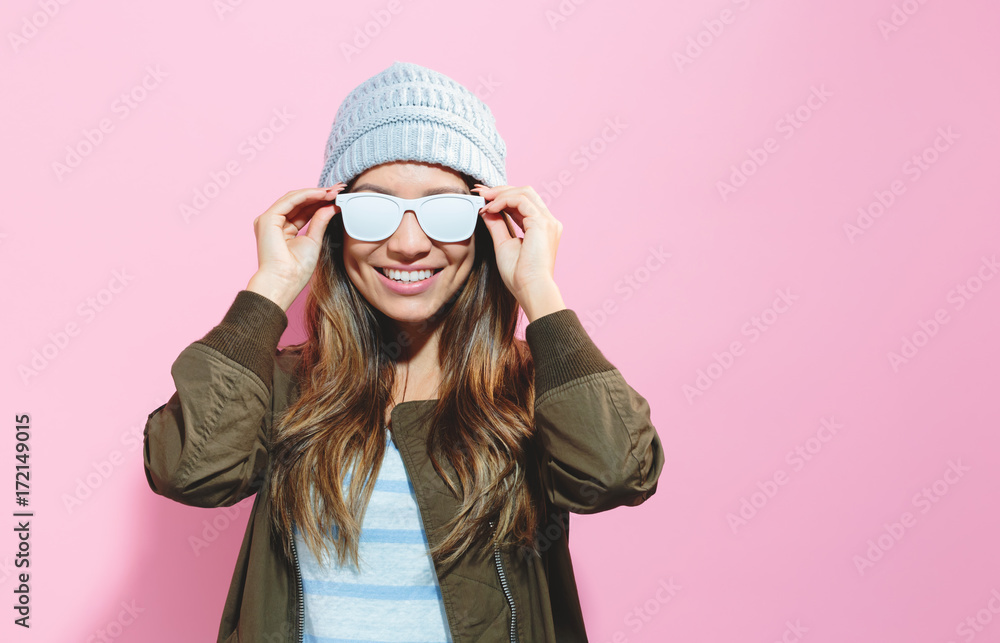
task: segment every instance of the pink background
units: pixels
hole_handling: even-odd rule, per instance
[[[573,519],[571,545],[591,641],[928,641],[1000,640],[1000,543],[997,393],[1000,228],[998,217],[999,10],[994,2],[724,0],[663,3],[557,2],[238,2],[221,15],[212,3],[15,1],[2,8],[4,218],[0,224],[0,255],[9,343],[3,370],[4,506],[14,513],[14,414],[31,413],[31,630],[14,627],[14,518],[0,540],[3,640],[87,641],[105,628],[117,642],[213,641],[252,498],[234,514],[183,506],[152,494],[142,472],[141,433],[147,415],[174,391],[168,368],[181,349],[214,326],[257,267],[252,220],[289,189],[315,186],[333,113],[348,90],[398,59],[437,69],[476,90],[493,111],[508,146],[508,182],[535,187],[564,226],[555,276],[562,292],[605,354],[648,401],[667,456],[657,493],[642,506]],[[239,170],[191,217],[180,212],[228,166]],[[300,337],[302,296],[295,305],[286,341]],[[67,162],[67,146],[83,153],[78,166],[60,174],[53,164]],[[374,35],[350,56],[341,49],[367,27]],[[87,134],[104,122],[104,137],[87,151]],[[257,135],[268,142],[251,159],[246,142]],[[213,541],[196,553],[189,539],[208,535]],[[269,130],[276,109],[291,116]]]

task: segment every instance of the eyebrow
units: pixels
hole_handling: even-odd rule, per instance
[[[429,189],[425,191],[423,196],[428,196],[436,194],[452,193],[469,195],[470,193],[466,187],[465,189],[453,186],[444,186]],[[395,196],[392,191],[377,185],[367,183],[353,187],[352,192],[358,192],[366,190],[388,195]]]

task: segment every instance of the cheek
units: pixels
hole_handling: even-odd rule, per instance
[[[343,260],[347,279],[358,289],[364,291],[370,288],[373,280],[377,280],[377,276],[367,274],[367,269],[364,256],[359,256],[356,251],[352,251],[349,247],[345,247]]]
[[[476,235],[474,234],[467,242],[466,246],[464,248],[464,252],[462,253],[463,261],[468,261],[470,265],[471,265],[475,258],[476,250]]]
[[[451,255],[450,259],[452,264],[456,266],[456,271],[460,277],[466,275],[471,271],[475,258],[474,247],[470,246],[467,250],[461,250]]]
[[[367,244],[351,239],[345,235],[345,240],[343,248],[343,261],[348,270],[353,273],[361,273],[363,267],[372,251],[371,244]]]

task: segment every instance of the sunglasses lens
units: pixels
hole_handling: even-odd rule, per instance
[[[377,194],[358,193],[353,195],[341,206],[345,231],[353,238],[363,241],[378,241],[389,238],[398,226],[400,221],[398,205],[392,200]]]
[[[345,233],[358,240],[370,242],[386,240],[395,232],[401,221],[401,207],[397,201],[389,196],[375,193],[350,193],[338,197],[335,201],[341,209]],[[473,235],[478,217],[478,209],[484,201],[482,197],[468,198],[456,195],[436,195],[420,204],[418,221],[426,236],[440,242],[457,242],[467,240]]]
[[[466,240],[473,235],[478,216],[476,205],[466,199],[459,196],[453,196],[441,195],[424,203],[420,212],[420,223],[425,233],[430,237],[441,242],[454,242]]]

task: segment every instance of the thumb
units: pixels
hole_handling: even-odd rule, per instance
[[[331,202],[330,204],[317,209],[309,221],[308,228],[306,235],[321,247],[324,234],[328,224],[336,213],[337,206]]]
[[[506,216],[501,212],[497,213],[487,212],[481,215],[493,241],[495,251],[499,251],[500,246],[514,237],[511,235],[510,230],[504,218]]]

